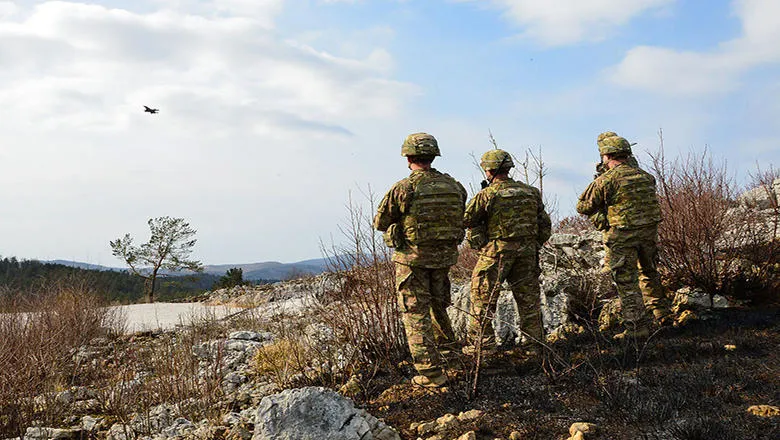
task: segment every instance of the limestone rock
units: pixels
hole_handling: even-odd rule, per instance
[[[476,440],[476,433],[473,431],[468,431],[470,432],[465,433],[459,437],[458,438],[457,440]]]
[[[776,406],[764,405],[755,405],[748,408],[747,411],[749,413],[759,417],[767,418],[780,416],[780,407]]]
[[[456,416],[452,414],[445,414],[444,416],[440,417],[436,420],[438,426],[438,430],[441,431],[455,428],[460,424]]]
[[[135,436],[132,428],[128,425],[116,423],[110,427],[107,435],[106,440],[133,440]]]
[[[772,208],[778,204],[778,189],[780,189],[780,179],[775,179],[772,186],[760,186],[747,191],[743,193],[738,197],[738,201],[745,206],[756,208],[760,210],[767,210]]]
[[[53,440],[76,439],[81,437],[81,430],[65,429],[60,429],[45,427],[31,427],[26,430],[23,440]]]
[[[296,389],[289,389],[277,394],[264,397],[257,410],[253,440],[313,440],[317,439],[348,440],[400,440],[399,436],[394,430],[363,410],[355,408],[353,402],[331,390],[319,387],[307,387]]]
[[[473,409],[464,412],[460,412],[458,416],[458,420],[462,422],[468,422],[477,419],[483,415],[483,410]]]
[[[684,310],[698,310],[714,308],[726,308],[730,306],[728,300],[724,297],[720,295],[711,295],[699,289],[693,289],[689,287],[685,287],[678,290],[675,294],[672,306],[672,310],[678,313]]]
[[[438,425],[435,421],[430,421],[428,422],[424,422],[417,425],[416,429],[419,435],[423,435],[435,432],[437,431]]]
[[[573,436],[578,432],[582,432],[584,434],[595,434],[597,430],[597,426],[593,423],[581,422],[576,422],[571,425],[569,431],[570,435]]]

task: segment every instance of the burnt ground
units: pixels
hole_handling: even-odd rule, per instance
[[[681,328],[660,329],[643,345],[613,342],[608,334],[588,331],[552,345],[554,352],[544,368],[538,360],[524,359],[521,355],[508,352],[488,365],[491,371],[482,371],[475,396],[470,397],[473,380],[473,361],[462,356],[458,363],[460,372],[453,372],[454,383],[444,390],[430,390],[414,387],[392,375],[376,376],[368,384],[362,403],[370,413],[383,419],[398,430],[404,439],[415,439],[419,436],[409,429],[410,423],[433,420],[445,414],[477,409],[485,411],[481,418],[445,433],[444,438],[455,438],[471,429],[477,432],[477,439],[509,438],[511,431],[519,431],[524,439],[566,439],[572,422],[586,421],[598,424],[600,439],[673,439],[684,440],[707,439],[780,439],[780,417],[761,418],[746,412],[747,407],[759,404],[780,405],[780,311],[727,310],[711,315],[711,319],[695,321]]]

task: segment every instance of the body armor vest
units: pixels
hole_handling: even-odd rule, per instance
[[[537,217],[539,208],[537,195],[533,188],[520,182],[512,181],[505,181],[498,184],[489,202],[487,227],[489,240],[514,240],[537,235],[538,231]]]
[[[652,175],[638,168],[623,165],[615,168],[605,177],[617,183],[617,190],[607,209],[608,222],[611,227],[630,228],[645,226],[659,223],[661,219],[659,202],[657,201],[655,180]]]
[[[409,210],[403,219],[403,232],[406,239],[413,245],[435,244],[444,241],[461,242],[465,235],[463,225],[464,205],[463,196],[456,181],[449,176],[438,172],[426,172],[411,176],[412,194]]]

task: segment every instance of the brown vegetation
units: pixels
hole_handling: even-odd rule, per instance
[[[661,149],[653,155],[651,169],[657,180],[663,220],[659,227],[660,267],[668,287],[675,288],[686,285],[701,288],[712,294],[719,293],[754,300],[766,298],[777,290],[778,240],[774,238],[780,218],[777,207],[767,218],[757,207],[736,203],[738,188],[725,163],[717,163],[706,150],[702,153],[692,152],[680,158],[669,160],[664,156],[662,139]]]
[[[106,335],[107,329],[117,329],[121,322],[119,316],[102,307],[101,300],[87,285],[77,282],[43,285],[41,290],[23,300],[18,295],[13,303],[6,303],[4,309],[9,312],[0,314],[0,334],[2,338],[0,347],[0,436],[11,436],[24,434],[15,429],[29,425],[34,420],[45,422],[58,420],[65,408],[48,398],[34,400],[36,396],[50,396],[52,392],[60,391],[85,379],[80,365],[74,364],[72,357],[77,349],[94,338]]]

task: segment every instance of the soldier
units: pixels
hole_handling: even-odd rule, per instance
[[[520,328],[525,335],[524,350],[535,353],[539,351],[533,341],[541,341],[543,336],[540,299],[538,251],[551,234],[551,220],[545,211],[539,190],[509,177],[509,171],[514,165],[511,155],[504,150],[497,149],[486,152],[481,158],[480,165],[485,171],[489,185],[483,188],[467,205],[463,223],[469,229],[468,240],[471,247],[479,250],[479,259],[472,273],[471,288],[471,314],[468,330],[471,346],[464,347],[464,353],[471,354],[478,343],[486,350],[491,350],[495,345],[492,317],[495,312],[501,284],[507,280],[515,300],[520,318]]]
[[[588,217],[590,219],[596,229],[603,232],[609,229],[609,224],[607,220],[607,215],[606,210],[600,210]],[[608,170],[605,163],[602,161],[596,165],[596,173],[594,176],[594,180],[603,174]],[[629,165],[638,169],[639,166],[638,162],[632,152],[629,152],[628,158],[626,162]],[[606,138],[610,137],[619,136],[614,132],[608,131],[600,134],[597,138],[597,143],[602,141]]]
[[[645,314],[645,302],[659,322],[664,323],[670,315],[657,269],[657,230],[660,219],[660,208],[656,193],[655,178],[637,166],[633,166],[628,163],[631,156],[631,146],[626,139],[615,135],[600,137],[598,141],[599,151],[607,171],[596,178],[580,196],[576,209],[580,214],[593,215],[599,212],[606,212],[606,227],[603,238],[607,253],[606,259],[620,298],[625,331],[615,336],[618,340],[628,337],[648,337],[650,331]]]
[[[395,249],[392,259],[396,264],[396,282],[399,303],[409,347],[418,375],[412,379],[412,383],[426,387],[438,387],[444,385],[447,381],[439,348],[443,346],[450,348],[456,341],[446,309],[450,304],[449,267],[456,263],[458,256],[458,244],[464,239],[463,214],[467,194],[465,188],[453,178],[432,168],[431,163],[440,152],[436,139],[428,133],[415,133],[407,137],[402,146],[401,153],[407,160],[411,175],[394,184],[380,203],[374,221],[375,230],[383,231],[386,244]]]

